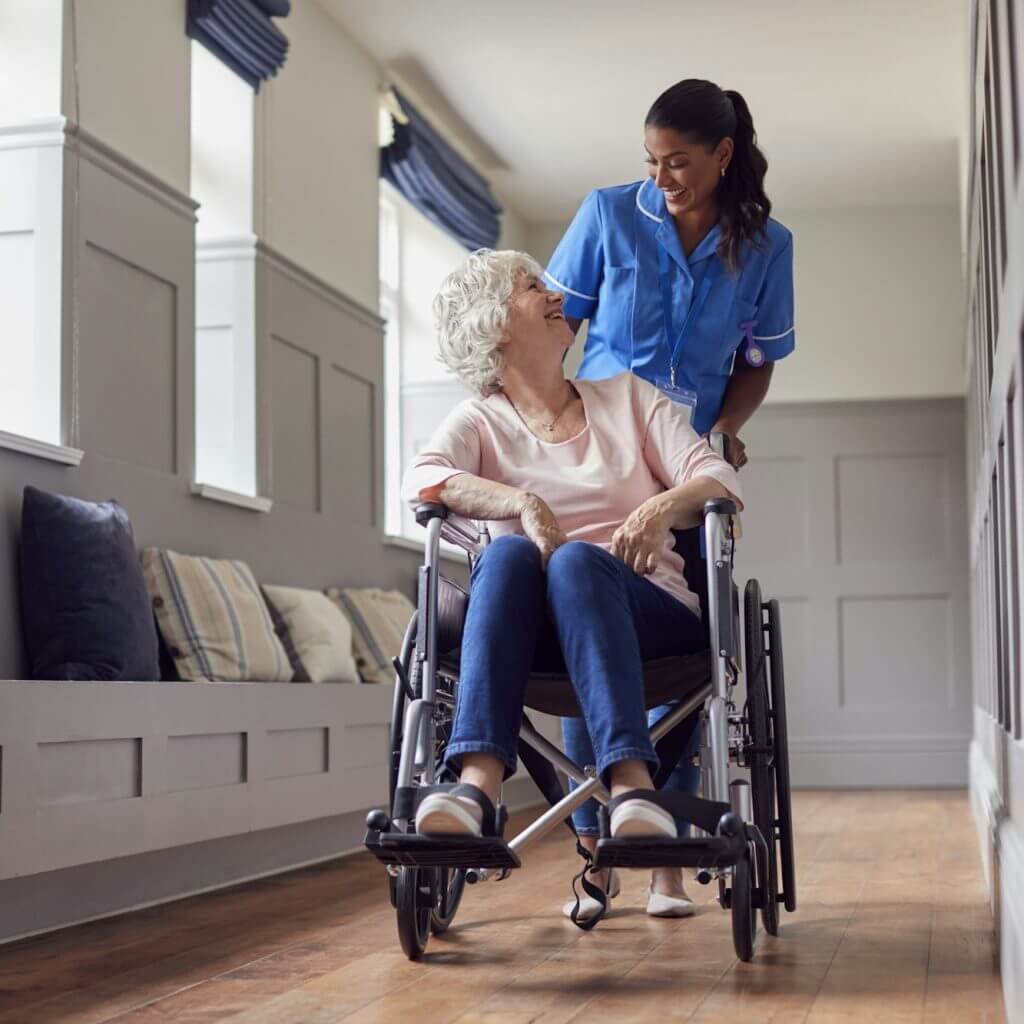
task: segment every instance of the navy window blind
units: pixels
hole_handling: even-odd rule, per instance
[[[286,17],[290,12],[291,0],[188,0],[186,28],[188,36],[199,42],[258,91],[261,82],[276,74],[285,62],[289,44],[287,38],[271,19]]]
[[[429,219],[451,235],[469,250],[495,247],[500,236],[502,207],[492,193],[488,183],[429,123],[412,104],[397,91],[392,90],[407,123],[393,117],[393,140],[381,149],[380,174]]]

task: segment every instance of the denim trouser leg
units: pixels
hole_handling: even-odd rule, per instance
[[[598,547],[574,542],[557,550],[549,563],[548,600],[554,595],[562,596],[563,617],[556,616],[565,662],[578,690],[599,674],[611,683],[612,691],[627,687],[636,694],[630,706],[642,709],[642,662],[705,648],[707,635],[699,619],[678,600]],[[585,718],[563,719],[563,739],[567,755],[579,765],[596,765],[602,773],[608,762],[602,762],[602,750],[608,739],[593,732],[594,727],[584,705]],[[588,621],[601,622],[598,640],[574,666],[573,624]],[[597,802],[590,800],[573,814],[573,823],[581,835],[597,835]],[[650,746],[646,715],[641,714],[644,746]],[[595,726],[600,730],[608,725],[603,716]]]
[[[691,732],[679,761],[665,781],[662,788],[668,790],[676,790],[687,793],[695,794],[699,791],[701,777],[700,768],[692,764],[692,758],[698,750],[700,742],[700,724],[698,720]],[[677,703],[670,703],[650,710],[648,714],[648,725],[653,728],[658,721],[674,709]],[[676,820],[679,837],[685,837],[689,830],[689,823]]]
[[[638,759],[656,765],[643,707],[642,656],[658,656],[658,650],[642,655],[650,646],[672,649],[688,633],[701,626],[683,605],[594,545],[576,541],[564,545],[553,554],[544,572],[536,546],[523,537],[505,536],[491,543],[474,565],[469,606],[464,632],[458,701],[446,758],[457,767],[464,753],[491,753],[504,761],[507,776],[515,769],[517,741],[529,668],[566,668],[572,679],[596,753],[591,761],[606,780],[609,767],[619,761]]]
[[[451,738],[445,756],[457,769],[462,753],[490,753],[504,760],[507,777],[514,772],[525,688],[537,646],[538,637],[546,621],[546,581],[538,547],[524,537],[511,535],[500,537],[487,546],[474,565],[471,580],[471,594],[463,636],[458,697]]]

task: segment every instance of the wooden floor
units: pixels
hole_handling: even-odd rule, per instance
[[[1004,1018],[995,968],[991,924],[966,796],[961,792],[906,791],[797,793],[799,910],[783,917],[782,934],[774,940],[760,932],[754,963],[742,964],[733,956],[729,916],[714,903],[712,887],[691,886],[701,905],[697,918],[679,921],[650,920],[642,911],[645,877],[629,872],[613,914],[591,934],[580,932],[558,914],[577,863],[568,837],[560,831],[531,852],[524,869],[509,880],[470,888],[452,931],[431,941],[425,962],[412,965],[400,953],[381,868],[362,856],[251,885],[81,927],[0,949],[0,1024],[109,1021],[190,1024],[224,1021],[282,1024],[385,1021],[515,1024],[590,1021],[796,1022],[885,1021],[1001,1022]]]

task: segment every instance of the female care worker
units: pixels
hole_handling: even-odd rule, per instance
[[[594,190],[587,196],[550,260],[545,276],[550,286],[564,293],[564,311],[574,331],[584,319],[589,322],[579,379],[602,379],[630,370],[657,385],[686,412],[698,433],[721,432],[729,437],[729,458],[738,469],[748,460],[738,433],[766,397],[774,363],[791,352],[795,345],[792,234],[770,216],[771,204],[763,188],[768,161],[758,148],[751,114],[742,96],[707,81],[688,79],[671,86],[653,104],[644,123],[648,176],[638,183]],[[685,916],[694,912],[677,868],[653,871],[647,912],[659,916]],[[567,753],[579,764],[593,764],[589,738],[581,718],[562,721]],[[665,785],[694,791],[700,775],[689,762],[699,739],[696,728],[679,766]],[[597,832],[596,803],[591,800],[573,816],[583,842],[593,848]],[[616,878],[601,879],[610,895],[617,894]],[[660,707],[651,713],[652,723],[669,709]],[[597,912],[597,901],[581,910]]]

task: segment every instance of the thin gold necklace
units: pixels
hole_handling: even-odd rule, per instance
[[[563,415],[577,395],[576,389],[569,382],[569,395],[559,412],[550,423],[541,423],[540,426],[549,433],[553,432],[555,427]],[[503,391],[507,400],[528,429],[532,429],[531,425],[529,421],[516,405],[507,392]]]

